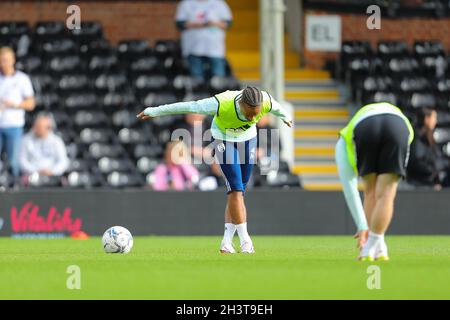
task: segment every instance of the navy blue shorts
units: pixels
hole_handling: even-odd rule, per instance
[[[214,140],[214,150],[215,158],[221,169],[227,189],[227,193],[234,191],[240,191],[245,192],[247,184],[251,176],[253,167],[256,162],[256,155],[257,139],[256,137],[252,139],[244,142],[230,142],[218,140]]]

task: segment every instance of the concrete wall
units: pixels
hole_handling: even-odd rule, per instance
[[[0,193],[0,236],[16,236],[39,235],[52,236],[67,235],[79,229],[93,235],[101,235],[109,226],[120,225],[127,227],[134,235],[220,235],[223,231],[223,212],[225,204],[225,195],[221,192],[199,193],[201,192],[161,193],[141,190],[128,191],[29,191]],[[350,234],[355,231],[351,217],[346,208],[342,194],[333,192],[284,191],[250,191],[246,196],[249,218],[249,231],[253,234],[275,235]],[[450,234],[449,192],[401,192],[398,197],[395,216],[389,232],[393,234]]]

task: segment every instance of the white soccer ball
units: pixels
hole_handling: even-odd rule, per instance
[[[133,238],[130,232],[126,228],[119,226],[115,226],[106,230],[102,238],[103,247],[106,253],[129,253],[133,245]]]

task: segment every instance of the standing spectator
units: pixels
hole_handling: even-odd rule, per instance
[[[155,169],[153,177],[153,182],[152,186],[154,190],[160,191],[175,190],[179,191],[186,190],[190,190],[194,189],[194,185],[198,182],[199,174],[196,168],[189,163],[188,151],[186,145],[180,141],[173,141],[168,143],[165,152],[165,162],[158,165]]]
[[[435,141],[433,135],[437,122],[437,113],[434,109],[428,108],[424,108],[419,111],[418,116],[418,126],[415,139],[411,146],[411,151],[407,174],[408,172],[408,183],[417,186],[425,186],[432,187],[436,190],[441,190],[442,188],[440,178],[440,173],[444,170],[444,166],[442,153]]]
[[[25,122],[25,111],[32,111],[35,107],[35,103],[34,94],[30,78],[25,73],[15,70],[15,55],[12,49],[3,46],[0,50],[0,154],[4,146],[7,154],[12,173],[16,183],[20,173],[19,166],[19,155],[20,145],[23,134],[23,129]]]
[[[20,156],[20,167],[25,176],[35,173],[45,176],[61,176],[67,170],[69,163],[66,148],[62,139],[53,132],[54,126],[54,120],[50,113],[42,112],[37,115],[32,128],[24,137],[21,145]]]
[[[225,47],[225,31],[230,26],[232,19],[231,11],[225,1],[221,0],[183,0],[179,5],[177,9],[176,18],[177,27],[181,30],[181,43],[183,56],[188,59],[191,75],[205,80],[205,70],[204,61],[209,62],[212,76],[226,76]]]

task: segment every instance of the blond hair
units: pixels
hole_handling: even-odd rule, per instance
[[[166,148],[166,155],[169,151],[170,153],[170,157],[173,162],[174,163],[179,165],[180,164],[186,164],[190,163],[189,151],[185,143],[181,141],[171,141],[167,143]]]
[[[0,55],[6,54],[10,54],[14,56],[15,56],[15,53],[13,49],[9,47],[5,46],[1,47],[0,48]]]

